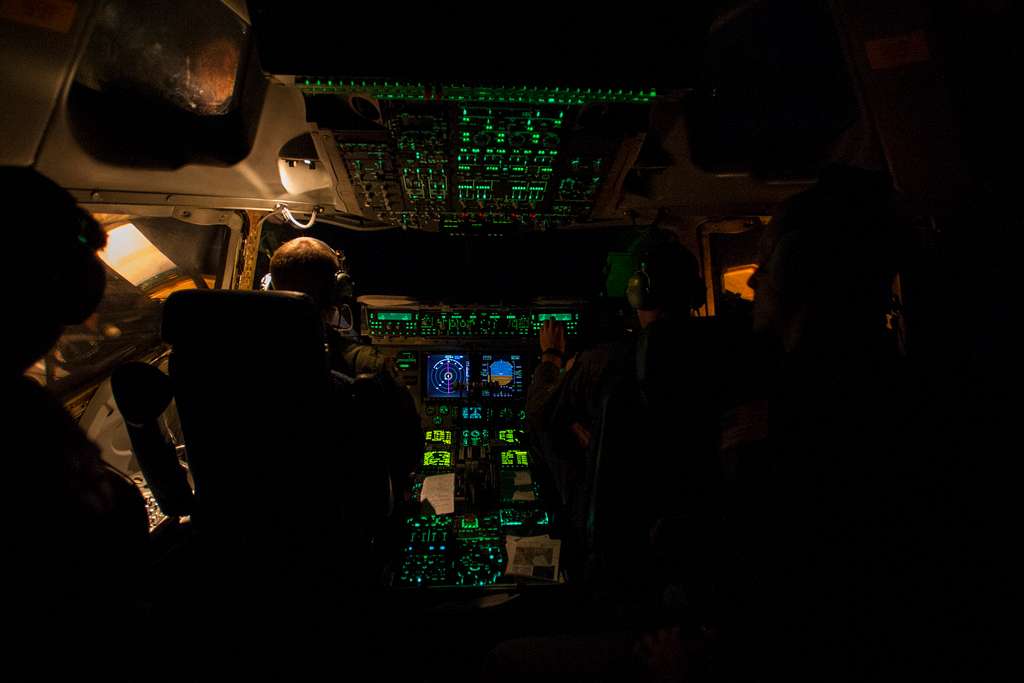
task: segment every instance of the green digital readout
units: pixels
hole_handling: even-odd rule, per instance
[[[384,321],[409,321],[413,320],[413,313],[405,311],[381,311],[376,314],[378,319]]]
[[[538,320],[543,321],[549,320],[562,321],[569,321],[573,320],[573,315],[570,313],[541,313],[537,314]]]
[[[501,453],[501,462],[502,466],[517,467],[527,467],[529,464],[527,451],[523,450],[506,450]]]
[[[425,437],[425,441],[440,443],[447,445],[451,445],[452,441],[452,432],[447,430],[431,430],[426,432]]]
[[[451,467],[451,453],[448,451],[427,451],[424,453],[423,466],[442,467]]]
[[[518,436],[515,429],[503,429],[498,431],[498,439],[503,442],[511,444],[518,444]]]

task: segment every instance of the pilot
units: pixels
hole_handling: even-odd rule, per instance
[[[541,362],[535,371],[527,396],[528,427],[535,450],[546,460],[562,499],[573,537],[579,538],[584,528],[589,497],[586,480],[586,454],[600,427],[601,401],[609,387],[619,379],[635,375],[636,334],[620,343],[602,345],[585,351],[566,361],[566,337],[562,325],[548,319],[540,331]],[[688,320],[692,311],[704,303],[705,291],[696,259],[671,231],[653,227],[640,237],[630,248],[630,259],[635,273],[628,294],[642,331],[655,326],[675,332]]]
[[[106,234],[66,191],[29,168],[0,168],[0,184],[10,205],[38,213],[38,220],[24,216],[4,232],[9,257],[5,273],[16,286],[7,296],[7,318],[11,326],[5,355],[5,405],[14,418],[5,426],[5,438],[21,451],[6,458],[5,504],[10,505],[5,543],[16,588],[11,594],[20,635],[31,639],[45,634],[46,642],[59,642],[75,628],[79,640],[95,629],[102,630],[104,620],[124,624],[136,612],[140,589],[135,583],[142,575],[148,546],[148,519],[143,498],[135,485],[102,460],[100,452],[55,397],[24,374],[57,342],[65,326],[81,323],[93,313],[103,296],[107,276],[95,252],[106,244]]]
[[[356,380],[370,388],[355,402],[347,401],[345,409],[356,412],[347,423],[350,433],[343,437],[349,450],[358,452],[362,458],[378,460],[372,464],[386,466],[393,491],[400,491],[421,460],[423,453],[423,435],[418,412],[411,394],[399,381],[390,363],[372,347],[347,336],[332,323],[340,315],[338,309],[351,294],[351,285],[342,256],[323,241],[309,237],[300,237],[282,244],[271,258],[270,273],[274,289],[299,292],[309,295],[320,310],[324,321],[331,366],[339,387],[349,386]]]
[[[750,556],[762,559],[752,570],[759,577],[740,613],[763,658],[746,652],[766,670],[785,671],[788,677],[872,678],[909,659],[928,626],[924,596],[936,563],[921,560],[921,523],[912,519],[928,507],[924,474],[937,469],[907,437],[908,419],[922,400],[912,397],[899,354],[892,308],[892,284],[899,254],[898,225],[891,210],[891,183],[885,175],[839,165],[825,170],[816,185],[784,202],[763,234],[758,268],[753,277],[755,331],[775,349],[768,389],[771,468],[749,491],[764,493],[744,502]],[[930,655],[917,663],[934,662]],[[773,585],[772,596],[762,586]]]
[[[563,328],[549,319],[542,328],[539,338],[542,355],[527,396],[528,429],[534,450],[552,468],[569,520],[563,527],[563,562],[572,581],[580,580],[572,572],[584,569],[579,547],[585,529],[590,494],[587,463],[601,433],[602,399],[613,385],[623,379],[638,379],[637,348],[642,341],[665,333],[674,353],[667,358],[677,364],[697,349],[700,335],[690,323],[691,311],[704,304],[705,292],[696,259],[669,230],[654,228],[647,230],[630,248],[630,259],[634,274],[626,294],[636,313],[641,330],[620,342],[593,347],[566,361],[566,340]],[[599,586],[590,572],[585,570],[590,595],[598,600],[586,610],[586,632],[514,639],[501,643],[490,653],[484,671],[499,681],[524,673],[590,675],[617,680],[682,680],[687,649],[699,642],[677,628],[647,631],[660,608],[677,605],[632,602],[631,586],[612,585],[599,574]],[[706,399],[698,370],[684,366],[690,383],[677,387],[683,408]],[[713,416],[694,408],[689,416],[675,415],[671,427],[677,434],[707,422],[709,429],[718,425]],[[634,499],[655,495],[652,491],[620,490],[620,496]],[[652,580],[656,583],[678,583],[681,575],[667,573]],[[650,535],[653,546],[659,530],[635,529],[643,541]],[[645,573],[650,567],[640,557],[626,558]],[[694,366],[711,365],[706,357],[694,352]],[[676,439],[679,453],[694,454],[682,444],[683,436]],[[670,472],[649,472],[654,479],[672,478]],[[651,580],[651,576],[634,576],[638,585]],[[683,507],[682,500],[671,500],[668,504]],[[679,368],[663,368],[675,377]],[[570,631],[578,631],[579,625],[564,625]],[[682,486],[672,487],[680,499]]]

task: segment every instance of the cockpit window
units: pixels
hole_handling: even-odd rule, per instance
[[[108,235],[108,246],[98,253],[106,272],[106,287],[103,298],[95,313],[81,324],[67,327],[55,347],[27,372],[28,376],[51,389],[59,398],[67,402],[88,394],[118,363],[152,356],[161,353],[160,326],[162,303],[172,292],[181,289],[220,287],[227,254],[229,229],[224,225],[196,226],[168,217],[144,217],[108,214],[94,214]]]
[[[222,115],[231,110],[235,103],[238,77],[246,43],[248,27],[229,9],[212,0],[152,0],[142,3],[125,0],[110,0],[100,10],[88,47],[77,75],[77,82],[99,92],[133,92],[145,98],[163,101],[187,112],[202,115]]]
[[[728,292],[736,295],[746,301],[752,302],[754,298],[754,294],[753,290],[748,283],[757,268],[754,264],[740,266],[727,268],[723,271],[721,287],[724,292]]]
[[[106,248],[97,253],[103,262],[135,286],[140,286],[175,268],[175,264],[161,252],[131,223],[126,223],[107,232],[108,242]]]
[[[250,51],[249,26],[224,4],[215,0],[107,0],[100,9],[67,97],[69,129],[85,152],[108,163],[143,168],[179,168],[187,164],[230,165],[242,160],[251,149],[258,121],[263,84],[248,77],[255,73],[248,57]]]

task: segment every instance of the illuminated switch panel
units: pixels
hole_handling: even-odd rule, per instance
[[[400,111],[392,116],[387,123],[397,150],[400,183],[405,199],[405,210],[399,214],[399,220],[403,226],[431,228],[436,226],[441,215],[448,207],[448,128],[446,117],[434,113],[407,111]]]
[[[473,447],[485,445],[489,442],[489,430],[485,429],[464,429],[462,432],[462,445],[465,447]]]
[[[450,468],[452,464],[452,456],[450,451],[425,451],[423,459],[423,466],[431,468]]]
[[[523,433],[523,430],[517,429],[499,429],[497,436],[498,440],[505,444],[514,445],[518,445],[521,441]]]
[[[550,523],[549,516],[545,511],[536,509],[516,508],[506,507],[499,511],[501,528],[506,532],[515,535],[521,535],[525,529],[535,530],[546,529]]]
[[[501,452],[501,465],[503,468],[524,469],[529,467],[529,460],[527,451],[523,450],[516,450],[510,449]]]
[[[411,586],[447,583],[451,581],[453,566],[452,552],[453,548],[453,523],[450,516],[425,515],[406,519],[407,541],[404,550],[404,555],[396,580],[400,585]]]
[[[419,332],[418,312],[410,311],[369,310],[367,317],[369,333],[376,336],[417,336]]]
[[[553,320],[563,324],[567,334],[571,336],[578,334],[579,328],[579,318],[580,314],[577,312],[535,312],[531,314],[531,327],[534,332],[539,332],[543,325],[548,320]]]
[[[517,210],[529,213],[541,207],[547,197],[558,160],[563,131],[566,122],[564,109],[552,108],[478,106],[468,105],[461,108],[457,121],[455,141],[456,153],[455,173],[456,207],[465,210]]]
[[[438,429],[430,430],[425,433],[425,441],[432,443],[442,444],[450,447],[452,443],[452,432],[448,430]]]
[[[463,420],[470,420],[477,421],[487,419],[490,411],[481,406],[477,405],[475,406],[463,406],[461,409],[461,416]]]
[[[496,582],[505,572],[506,558],[498,512],[484,515],[468,514],[457,519],[454,526],[455,543],[457,547],[454,565],[454,576],[456,584],[471,586],[485,586]]]
[[[535,336],[545,320],[553,319],[564,324],[568,335],[574,336],[579,333],[580,313],[576,311],[529,312],[525,310],[513,311],[466,310],[446,311],[424,309],[416,310],[368,309],[366,313],[366,329],[371,336],[386,337],[507,337],[512,338]]]

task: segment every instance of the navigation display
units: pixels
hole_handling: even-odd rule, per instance
[[[445,398],[456,397],[467,394],[468,389],[468,379],[470,375],[470,363],[466,356],[461,354],[434,355],[427,355],[427,397],[432,398]]]

